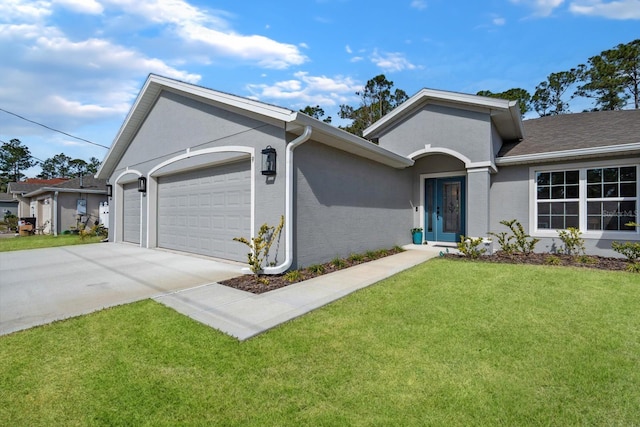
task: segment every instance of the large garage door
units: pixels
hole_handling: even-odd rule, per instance
[[[123,185],[124,194],[123,201],[123,241],[140,244],[140,217],[141,213],[140,206],[141,201],[140,194],[137,190],[137,182]]]
[[[246,262],[247,247],[232,240],[235,236],[249,238],[251,217],[251,183],[250,162],[246,161],[162,177],[158,181],[158,246],[165,248],[233,260]]]

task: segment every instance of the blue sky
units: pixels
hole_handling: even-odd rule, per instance
[[[338,105],[359,103],[354,93],[369,79],[381,73],[410,95],[425,87],[469,93],[485,90],[497,92],[519,86],[531,92],[551,73],[570,69],[606,49],[640,38],[640,0],[393,0],[281,0],[275,1],[133,0],[0,0],[0,108],[105,146],[110,146],[149,72],[294,109],[318,104],[338,123]],[[62,152],[74,158],[104,157],[108,150],[51,131],[0,111],[0,141],[18,138],[29,147],[33,156],[42,160]],[[32,177],[40,171],[34,167],[26,173]]]

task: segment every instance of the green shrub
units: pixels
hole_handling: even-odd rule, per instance
[[[576,259],[579,263],[584,264],[594,264],[597,262],[594,258],[584,254],[583,255],[577,256]]]
[[[580,238],[582,233],[579,229],[573,227],[569,227],[565,230],[558,230],[558,234],[560,239],[563,243],[563,252],[568,255],[577,255],[581,253],[584,254],[585,252],[584,239]]]
[[[559,265],[561,264],[561,260],[558,256],[552,255],[547,255],[549,256],[545,257],[545,264],[552,265]]]
[[[464,255],[473,259],[479,258],[482,254],[486,253],[487,249],[481,246],[483,242],[483,238],[480,237],[476,238],[467,237],[463,235],[460,237],[460,241],[457,245],[458,250]]]
[[[634,273],[640,273],[640,262],[630,262],[628,266],[626,267],[626,271]]]
[[[536,238],[533,238],[524,231],[524,227],[515,219],[508,221],[506,220],[500,221],[500,224],[507,226],[510,230],[511,234],[507,232],[494,233],[490,232],[489,235],[496,237],[497,240],[501,247],[501,250],[507,254],[511,254],[518,252],[527,254],[533,252],[535,246],[540,240]]]
[[[291,283],[297,282],[302,280],[302,273],[298,270],[292,270],[288,272],[284,275],[284,276],[287,281]]]
[[[352,262],[360,262],[364,260],[364,256],[360,254],[352,253],[354,254],[349,255],[348,260]]]
[[[310,272],[316,274],[323,274],[325,271],[325,267],[321,264],[313,264],[315,265],[308,266],[307,269]]]
[[[347,263],[344,259],[337,257],[331,261],[331,263],[335,268],[340,269],[345,268],[347,265]]]
[[[365,252],[364,257],[369,259],[370,260],[374,260],[378,258],[377,253],[378,252],[370,250]]]
[[[232,239],[248,246],[250,251],[247,255],[249,265],[257,280],[263,283],[268,282],[266,279],[259,280],[258,277],[263,269],[263,262],[267,259],[270,248],[274,241],[278,239],[284,224],[284,216],[281,216],[280,223],[275,227],[264,224],[259,229],[257,237],[253,237],[250,241],[243,237],[237,237]]]
[[[640,258],[640,242],[626,242],[622,243],[615,241],[612,244],[612,249],[617,252],[623,255],[630,261],[634,262]]]
[[[6,223],[7,227],[10,231],[17,231],[18,229],[18,218],[17,216],[10,213],[6,213],[4,217],[4,222]]]

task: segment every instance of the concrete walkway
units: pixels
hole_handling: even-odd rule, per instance
[[[443,248],[408,245],[405,252],[328,274],[259,295],[231,288],[214,283],[155,297],[155,300],[202,323],[242,340],[246,340],[271,328],[309,312],[347,295],[437,256]]]

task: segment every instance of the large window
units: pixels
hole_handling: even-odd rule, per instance
[[[538,230],[553,230],[574,227],[586,231],[636,231],[635,227],[625,226],[628,222],[638,221],[638,175],[637,166],[613,166],[611,167],[573,168],[535,171],[536,224]]]

